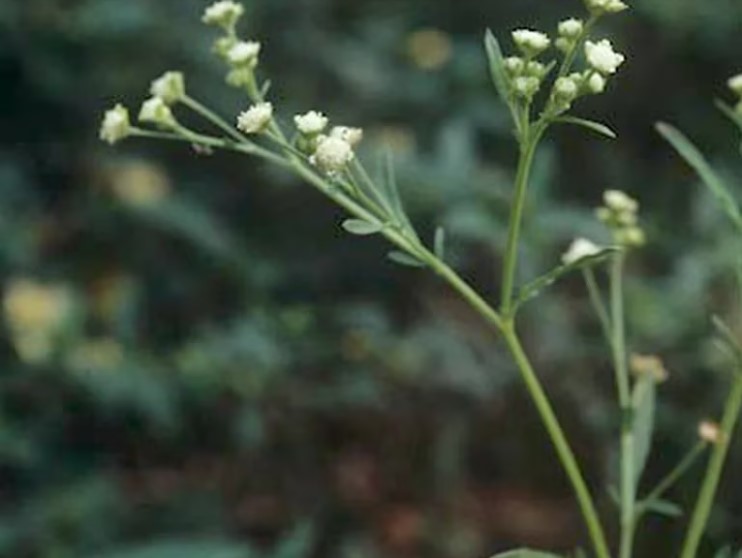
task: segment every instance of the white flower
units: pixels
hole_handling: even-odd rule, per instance
[[[244,12],[244,8],[241,4],[228,0],[218,1],[206,8],[201,21],[209,25],[219,25],[226,28],[233,28]]]
[[[172,127],[177,123],[169,106],[165,104],[161,98],[157,97],[152,97],[143,103],[139,115],[139,121],[156,124],[165,127]]]
[[[590,92],[594,94],[598,94],[602,93],[605,89],[606,85],[606,80],[600,73],[594,72],[587,81],[587,85]]]
[[[742,74],[738,74],[728,80],[728,87],[735,93],[742,96]]]
[[[317,147],[315,154],[311,157],[310,161],[325,173],[332,175],[342,171],[355,157],[352,147],[347,141],[337,137],[319,136]]]
[[[248,110],[241,113],[238,118],[237,123],[238,129],[248,134],[252,134],[262,132],[268,125],[272,119],[273,115],[273,108],[272,104],[268,102],[254,104]]]
[[[106,142],[112,145],[129,136],[131,132],[131,127],[129,111],[122,104],[117,104],[114,108],[107,111],[104,116],[99,135],[101,140]]]
[[[347,142],[353,147],[357,146],[362,141],[364,134],[363,130],[359,128],[348,127],[344,126],[336,126],[331,130],[330,135],[332,137],[341,139]]]
[[[311,136],[319,134],[325,130],[329,122],[328,118],[318,111],[310,111],[303,115],[298,115],[294,117],[294,121],[299,132],[305,135]]]
[[[254,68],[258,62],[258,57],[261,49],[261,45],[259,42],[249,41],[239,41],[232,46],[227,53],[227,58],[230,63],[235,66]]]
[[[591,12],[600,14],[609,13],[618,13],[627,9],[629,6],[620,0],[586,0],[586,6]]]
[[[573,241],[568,249],[562,256],[562,261],[564,265],[571,265],[585,258],[595,256],[602,252],[603,248],[602,248],[586,238],[578,238]]]
[[[589,65],[594,69],[602,74],[606,75],[615,73],[619,66],[625,61],[625,57],[621,54],[614,51],[611,43],[608,39],[604,39],[596,43],[588,40],[585,44],[585,52]]]
[[[584,25],[581,20],[574,18],[570,18],[559,23],[558,30],[560,36],[573,40],[578,38],[583,33]]]
[[[720,425],[718,423],[711,421],[702,421],[698,427],[698,434],[700,439],[710,444],[717,444],[721,441],[723,437]]]
[[[556,97],[561,100],[569,102],[573,100],[577,97],[579,90],[578,83],[571,77],[561,77],[556,80],[554,87],[554,92]]]
[[[550,46],[551,42],[548,36],[541,32],[525,29],[521,29],[512,32],[512,36],[515,43],[521,50],[525,54],[529,56],[535,56],[546,50]]]
[[[166,104],[171,105],[181,100],[185,95],[185,82],[183,74],[179,72],[173,72],[171,71],[166,73],[151,83],[150,92],[154,97],[158,97],[163,100]]]
[[[632,213],[636,213],[639,208],[638,202],[622,191],[616,190],[608,190],[604,192],[604,202],[607,207],[613,211],[619,213],[625,212]]]

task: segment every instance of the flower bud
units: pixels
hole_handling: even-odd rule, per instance
[[[122,104],[117,104],[114,108],[107,111],[104,116],[101,126],[99,136],[101,140],[113,145],[129,136],[131,132],[131,127],[129,111]]]
[[[562,77],[557,79],[554,85],[554,97],[559,101],[563,103],[570,103],[578,96],[579,90],[579,85],[570,77]]]
[[[584,29],[584,25],[581,20],[574,18],[570,18],[559,23],[558,28],[558,32],[561,37],[574,41],[580,37]]]
[[[600,74],[594,71],[591,75],[587,81],[587,87],[591,94],[598,94],[602,93],[605,89],[606,85],[606,79]]]
[[[139,120],[143,122],[155,124],[165,128],[173,128],[177,123],[169,106],[165,104],[161,98],[157,97],[152,97],[143,103],[139,115]]]
[[[261,45],[259,42],[249,41],[239,41],[232,46],[227,53],[227,59],[230,64],[236,67],[253,69],[257,66],[259,53],[261,49]]]
[[[171,71],[164,74],[159,78],[152,82],[150,89],[150,93],[155,97],[160,98],[165,104],[170,105],[177,103],[185,97],[185,82],[183,74],[179,72],[173,72]]]
[[[512,77],[520,75],[524,71],[525,67],[525,63],[522,58],[513,56],[504,59],[504,66],[507,73]]]
[[[202,20],[206,25],[216,25],[228,30],[232,30],[244,13],[244,8],[241,4],[228,0],[218,1],[207,7],[203,15]]]
[[[540,90],[540,79],[533,77],[517,77],[513,82],[513,89],[518,96],[526,99],[530,99]]]
[[[337,126],[332,129],[330,133],[331,137],[342,139],[351,145],[351,147],[355,147],[362,141],[364,133],[362,129],[342,126]]]
[[[535,77],[540,80],[544,77],[547,71],[546,67],[543,63],[536,61],[531,61],[526,64],[525,69],[525,74],[529,76]]]
[[[614,74],[620,65],[625,61],[625,56],[614,51],[612,44],[609,40],[604,39],[598,42],[587,41],[585,44],[585,52],[588,63],[595,70],[604,75]]]
[[[319,136],[317,143],[317,147],[314,155],[310,158],[310,162],[316,166],[323,172],[329,175],[334,175],[345,169],[355,156],[351,145],[346,141],[337,137]]]
[[[546,34],[536,31],[525,29],[513,31],[512,35],[514,42],[524,55],[528,57],[533,57],[537,56],[550,47],[551,41]]]
[[[264,131],[272,120],[273,114],[273,108],[272,104],[268,102],[254,104],[248,110],[241,113],[238,118],[237,123],[237,128],[247,134],[256,134]]]
[[[315,136],[323,132],[329,123],[329,119],[320,112],[314,111],[310,111],[303,115],[297,115],[294,117],[294,121],[299,132],[304,135],[309,136]]]
[[[723,434],[720,426],[718,423],[711,421],[702,421],[698,427],[698,435],[701,440],[710,444],[717,444],[721,442],[723,438]]]
[[[602,251],[602,248],[586,238],[576,238],[571,244],[567,251],[562,256],[562,263],[565,265],[571,265],[583,259],[597,255]]]

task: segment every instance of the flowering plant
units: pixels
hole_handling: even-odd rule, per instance
[[[405,211],[390,158],[380,178],[369,173],[356,153],[363,139],[363,130],[343,125],[330,126],[330,118],[315,109],[294,117],[291,128],[283,125],[270,98],[270,83],[259,78],[261,43],[239,37],[237,26],[245,12],[243,6],[230,0],[222,0],[206,8],[202,22],[221,31],[213,50],[225,64],[227,84],[245,93],[250,103],[231,123],[188,94],[184,74],[169,71],[152,83],[149,97],[139,110],[138,121],[148,127],[134,126],[129,111],[119,104],[105,114],[100,132],[101,139],[113,145],[130,136],[186,142],[202,150],[224,149],[250,155],[276,165],[309,184],[349,213],[342,226],[350,235],[382,235],[393,247],[388,257],[399,265],[432,270],[500,333],[515,361],[572,487],[586,524],[594,556],[631,558],[639,521],[650,513],[677,514],[677,507],[662,498],[667,491],[711,445],[716,449],[683,552],[683,558],[695,556],[724,459],[725,450],[742,401],[742,387],[735,389],[722,425],[704,421],[699,428],[700,439],[681,462],[656,487],[640,496],[642,476],[651,448],[657,387],[669,377],[661,361],[653,355],[631,355],[627,347],[623,285],[625,261],[648,241],[639,221],[639,202],[619,190],[607,190],[596,215],[611,235],[611,245],[600,246],[587,239],[577,239],[562,256],[562,263],[544,275],[516,287],[520,237],[533,160],[541,140],[550,129],[561,124],[578,125],[612,140],[617,136],[607,125],[575,116],[572,109],[581,98],[603,93],[626,59],[608,39],[592,37],[600,20],[629,8],[622,0],[585,0],[585,19],[569,18],[559,23],[554,36],[532,29],[517,29],[511,34],[515,53],[506,57],[496,37],[488,31],[484,40],[493,84],[511,116],[519,153],[506,248],[501,272],[499,305],[492,305],[446,262],[446,232],[438,227],[431,246],[426,245]],[[620,538],[617,545],[610,544],[591,491],[548,396],[525,351],[516,324],[520,308],[566,274],[581,272],[613,358],[620,416],[620,474],[615,496],[619,509]],[[180,108],[193,111],[219,132],[214,135],[187,126],[175,114]],[[556,556],[529,550],[516,550],[498,556],[516,558]],[[604,294],[596,270],[608,269],[608,297]],[[727,335],[726,346],[739,358],[739,349]],[[735,91],[742,92],[739,78],[729,83]],[[726,109],[739,118],[739,109]],[[740,224],[739,211],[730,210]],[[709,169],[695,165],[706,175]]]

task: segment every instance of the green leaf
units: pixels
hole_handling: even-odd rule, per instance
[[[561,558],[557,555],[552,553],[528,549],[516,549],[492,556],[491,558]]]
[[[658,499],[656,500],[651,500],[643,504],[646,510],[646,511],[668,517],[676,518],[682,516],[684,512],[680,506],[672,502],[665,500]]]
[[[719,335],[721,343],[726,347],[737,362],[742,364],[742,346],[729,326],[727,326],[721,318],[715,315],[712,319],[713,324]]]
[[[632,396],[632,402],[634,413],[632,427],[634,438],[634,462],[633,466],[634,480],[634,486],[638,486],[642,474],[645,468],[651,449],[655,420],[656,380],[651,374],[643,374],[635,384]]]
[[[563,116],[556,119],[555,122],[558,123],[575,125],[583,127],[611,139],[616,139],[617,135],[611,128],[601,123],[590,120],[577,117],[567,116]]]
[[[710,189],[734,224],[742,231],[742,215],[734,198],[725,184],[709,164],[703,155],[688,138],[675,128],[665,123],[658,123],[656,127],[658,131],[673,147],[697,173],[706,185]]]
[[[612,254],[618,251],[618,248],[608,247],[593,256],[586,257],[569,264],[562,265],[541,276],[522,287],[516,300],[515,304],[515,308],[536,297],[546,288],[550,286],[566,275],[576,270],[592,267],[606,260]]]
[[[441,260],[445,260],[445,251],[446,235],[445,231],[442,227],[438,227],[435,232],[434,247],[434,252],[437,257]]]
[[[509,100],[507,82],[508,80],[504,65],[504,58],[499,43],[491,30],[487,29],[485,36],[485,49],[487,54],[489,65],[490,75],[494,85],[502,101],[509,105]]]
[[[373,223],[359,219],[347,219],[342,223],[342,227],[350,234],[362,236],[372,235],[380,233],[383,229],[383,225],[379,223]]]
[[[420,268],[426,267],[426,264],[418,259],[404,252],[398,251],[393,251],[388,254],[388,258],[394,262],[401,265],[409,267]]]

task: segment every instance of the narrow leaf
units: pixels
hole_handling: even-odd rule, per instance
[[[445,250],[446,236],[445,229],[441,227],[438,227],[435,232],[434,247],[434,252],[437,257],[441,260],[445,260]]]
[[[426,264],[418,259],[404,252],[398,251],[393,251],[388,254],[388,258],[394,262],[401,265],[409,267],[420,268],[426,267]]]
[[[574,271],[594,266],[606,260],[612,254],[619,250],[615,248],[607,248],[592,256],[586,257],[569,264],[562,265],[541,276],[525,285],[521,288],[515,304],[516,308],[526,302],[536,297],[546,288],[550,286],[566,275]]]
[[[712,322],[720,337],[720,341],[726,346],[738,362],[742,363],[742,346],[732,330],[719,316],[712,316]]]
[[[342,223],[342,227],[349,233],[354,235],[363,236],[378,234],[383,230],[383,225],[379,223],[373,223],[359,219],[347,219]]]
[[[557,555],[552,553],[528,549],[516,549],[492,556],[491,558],[561,558]]]
[[[507,76],[504,65],[504,58],[499,44],[492,31],[488,29],[485,34],[485,48],[488,58],[490,74],[491,78],[500,97],[504,103],[509,104],[507,82]]]
[[[675,128],[665,123],[658,123],[656,127],[658,131],[673,147],[697,173],[706,185],[710,189],[734,224],[742,230],[742,215],[735,200],[722,180],[709,164],[703,155],[688,138]]]
[[[683,511],[680,506],[672,502],[665,500],[658,499],[649,501],[644,504],[645,509],[650,512],[668,517],[676,518],[683,516]]]
[[[613,139],[617,139],[617,134],[610,128],[608,126],[601,123],[586,119],[569,116],[564,116],[556,119],[557,123],[576,125],[586,128],[603,136]]]
[[[656,379],[650,374],[643,374],[635,384],[632,396],[632,402],[634,410],[632,429],[634,437],[634,462],[633,469],[635,486],[638,486],[641,476],[644,471],[650,453],[654,431],[656,392]]]

